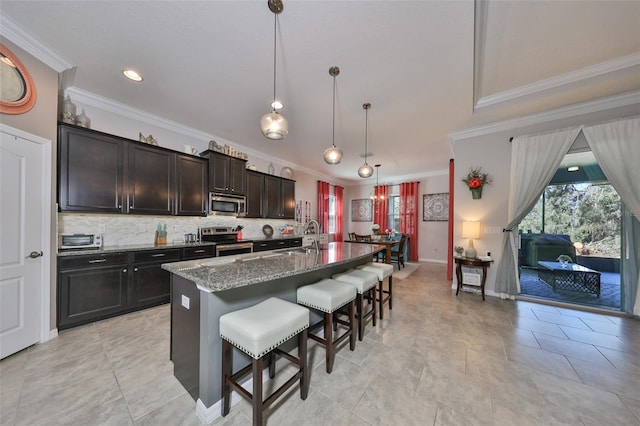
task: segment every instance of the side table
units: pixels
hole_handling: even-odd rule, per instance
[[[476,258],[455,257],[454,259],[456,266],[456,274],[457,284],[456,297],[464,284],[462,282],[462,266],[473,268],[482,268],[481,281],[481,288],[482,300],[485,301],[485,286],[487,271],[487,269],[494,260],[483,260]]]

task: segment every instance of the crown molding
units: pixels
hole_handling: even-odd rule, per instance
[[[449,134],[449,138],[451,142],[472,138],[515,129],[541,124],[546,122],[574,117],[586,114],[609,110],[610,109],[640,104],[640,90],[623,94],[575,104],[547,111],[518,118],[501,121],[488,124]]]
[[[41,42],[0,11],[0,34],[39,60],[59,73],[74,66],[65,59],[60,55]]]
[[[590,66],[574,71],[526,85],[480,98],[474,106],[474,111],[494,105],[537,94],[556,88],[582,82],[589,79],[640,65],[640,53],[635,53]]]

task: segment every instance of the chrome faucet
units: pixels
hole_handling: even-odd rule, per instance
[[[321,233],[320,229],[320,225],[318,221],[312,219],[305,224],[305,234],[310,234],[309,229],[310,225],[313,224],[314,226],[314,231],[315,234],[319,234]]]

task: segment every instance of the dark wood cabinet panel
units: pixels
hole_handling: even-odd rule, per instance
[[[66,270],[61,267],[58,276],[58,308],[57,312],[58,326],[60,330],[116,315],[127,309],[127,291],[128,273],[126,261],[126,256],[108,256],[92,257],[85,256],[74,259],[75,263],[68,262],[66,266],[75,268]],[[82,264],[88,265],[83,267],[77,268]]]
[[[174,180],[174,168],[175,154],[167,151],[161,151],[153,147],[131,144],[128,149],[128,194],[129,200],[128,213],[140,214],[169,215],[173,214]]]
[[[208,188],[208,164],[206,160],[189,156],[181,155],[176,155],[176,204],[175,215],[205,216],[207,210]]]
[[[290,180],[282,179],[281,185],[282,191],[282,201],[283,207],[282,214],[284,219],[295,219],[295,182]]]
[[[264,206],[264,216],[268,218],[281,218],[282,216],[281,180],[278,177],[265,175],[264,196],[263,200]]]
[[[225,193],[239,195],[244,195],[246,187],[246,161],[220,153],[210,151],[206,151],[209,159],[209,192]]]
[[[104,213],[120,213],[166,215],[184,215],[206,216],[209,189],[208,174],[209,163],[207,159],[181,154],[165,148],[150,145],[67,124],[60,124],[58,139],[58,200],[60,211]]]
[[[186,247],[181,249],[181,260],[188,260],[215,257],[215,246],[211,245],[207,246],[202,246]]]
[[[180,249],[169,249],[165,250],[154,250],[131,253],[130,278],[130,283],[128,295],[128,308],[137,308],[156,305],[169,302],[170,294],[170,273],[160,267],[162,263],[174,261],[179,261],[181,256]]]
[[[263,202],[264,204],[263,216],[269,218],[290,219],[295,219],[295,181],[280,178],[275,176],[265,175],[264,194]]]
[[[85,129],[78,129],[73,127],[59,126],[58,161],[58,203],[61,211],[117,213],[125,211],[125,196],[126,192],[124,172],[127,158],[125,156],[127,141],[99,133],[87,133]]]
[[[246,170],[246,177],[247,181],[246,186],[247,189],[246,194],[246,218],[259,218],[263,217],[263,195],[265,179],[263,174],[249,170]]]

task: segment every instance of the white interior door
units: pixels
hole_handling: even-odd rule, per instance
[[[44,313],[48,314],[48,308],[43,313],[43,287],[49,283],[49,273],[44,267],[48,259],[43,257],[48,250],[49,237],[43,237],[49,228],[43,218],[50,208],[45,201],[50,199],[46,192],[51,190],[44,186],[44,173],[51,167],[44,163],[46,145],[28,140],[5,132],[4,127],[0,133],[0,358],[4,358],[41,340],[43,333]]]

